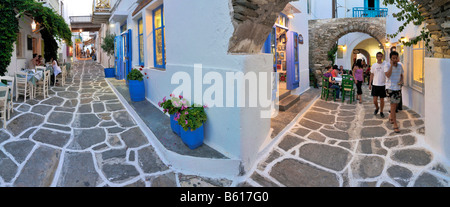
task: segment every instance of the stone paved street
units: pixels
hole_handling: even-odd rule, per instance
[[[375,109],[367,85],[363,85],[363,104],[347,103],[318,100],[314,104],[278,142],[275,147],[262,158],[248,178],[238,185],[240,186],[377,186],[390,187],[417,186],[450,186],[450,167],[449,163],[433,152],[426,144],[424,134],[424,119],[412,110],[402,110],[396,115],[402,133],[398,134],[393,132],[392,125],[387,120],[389,107],[387,98],[384,112],[387,117],[383,119],[378,115],[373,115]]]
[[[148,140],[125,109],[104,79],[103,67],[91,61],[76,62],[72,67],[74,77],[68,79],[64,87],[51,87],[50,96],[46,100],[39,96],[34,100],[29,100],[25,103],[20,99],[14,105],[14,112],[5,129],[0,129],[0,186],[140,186],[230,186],[232,181],[224,179],[214,179],[184,174],[173,170],[161,160]]]
[[[14,112],[5,129],[0,129],[0,186],[141,186],[326,186],[450,186],[450,165],[428,147],[424,140],[424,119],[411,110],[406,109],[397,114],[402,133],[395,134],[387,118],[383,119],[373,115],[374,108],[367,87],[364,88],[364,104],[355,104],[318,100],[297,120],[295,125],[285,133],[272,150],[256,164],[254,170],[247,175],[233,180],[221,178],[208,178],[177,171],[159,157],[157,152],[105,81],[102,67],[90,60],[73,64],[73,78],[69,78],[65,87],[52,87],[49,98],[38,97],[25,103],[20,99],[14,105]]]

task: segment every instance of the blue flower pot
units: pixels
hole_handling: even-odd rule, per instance
[[[137,102],[145,100],[145,88],[144,81],[133,80],[129,80],[129,89],[130,97],[132,101]]]
[[[172,131],[179,136],[181,136],[180,132],[182,128],[181,127],[178,123],[179,122],[174,120],[175,116],[175,114],[171,114],[173,115],[170,115],[170,123]]]
[[[115,76],[115,68],[105,68],[104,71],[105,74],[105,78],[114,78]]]
[[[204,129],[203,124],[201,127],[193,131],[190,130],[186,131],[185,130],[181,128],[181,138],[184,143],[191,149],[195,149],[199,147],[203,144],[204,136]]]

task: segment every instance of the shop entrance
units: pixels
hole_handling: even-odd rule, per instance
[[[272,53],[274,56],[273,64],[274,72],[276,72],[277,77],[276,78],[277,84],[276,82],[277,87],[274,87],[273,91],[274,90],[273,94],[276,94],[280,101],[291,94],[291,90],[293,90],[299,87],[300,80],[299,73],[299,52],[298,54],[299,37],[297,33],[289,30],[289,28],[282,25],[286,25],[287,18],[282,15],[277,21],[270,34],[263,48],[265,53]],[[284,110],[281,107],[280,110]]]

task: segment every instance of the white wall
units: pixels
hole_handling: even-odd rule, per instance
[[[425,118],[426,142],[438,152],[443,155],[450,160],[450,108],[447,106],[450,101],[450,83],[447,79],[450,75],[450,70],[448,70],[450,63],[450,59],[430,58],[425,58],[425,80],[426,84],[425,89],[425,98],[427,100],[425,107]]]
[[[14,76],[14,75],[16,71],[20,71],[21,68],[28,68],[29,61],[33,58],[33,52],[32,50],[28,50],[27,36],[30,35],[35,38],[39,41],[41,41],[40,37],[41,37],[40,33],[36,34],[32,33],[30,24],[31,26],[32,19],[29,18],[24,16],[19,19],[19,26],[21,35],[22,45],[22,50],[23,56],[18,58],[16,55],[16,45],[14,45],[14,50],[12,54],[10,65],[7,67],[7,71],[8,71],[6,75],[10,76]],[[41,53],[39,49],[38,54],[40,54]]]
[[[144,72],[148,74],[149,79],[145,79],[146,91],[146,98],[155,105],[180,85],[171,83],[172,76],[177,72],[184,72],[190,75],[193,82],[202,81],[194,78],[194,64],[203,64],[203,75],[209,72],[215,72],[225,79],[227,72],[242,72],[259,71],[272,72],[272,55],[263,54],[257,55],[236,55],[228,54],[228,44],[234,30],[231,20],[229,2],[222,1],[198,0],[196,1],[164,1],[165,22],[166,54],[167,60],[166,69],[162,70],[153,68],[153,50],[152,11],[163,1],[153,1],[132,18],[131,14],[134,10],[134,5],[127,10],[130,14],[127,18],[127,27],[133,29],[133,62],[135,66],[138,62],[137,19],[144,15],[144,44],[146,48],[144,52],[146,66]],[[260,119],[261,108],[239,107],[211,107],[207,109],[208,120],[205,126],[205,143],[233,159],[237,158],[242,160],[245,169],[249,169],[256,158],[259,147],[268,135],[270,128],[270,119]],[[114,29],[117,35],[120,26],[119,23],[115,23]],[[235,88],[233,99],[237,100],[236,94],[239,89]],[[202,93],[208,89],[209,85],[203,85]],[[191,87],[195,88],[192,82]],[[192,94],[192,98],[196,95]]]
[[[290,25],[292,30],[302,35],[304,40],[304,44],[299,44],[299,56],[300,64],[299,62],[300,72],[300,87],[293,91],[292,94],[300,94],[310,89],[309,72],[309,40],[308,21],[307,6],[307,2],[303,0],[303,1],[292,2],[291,4],[302,12],[294,15],[294,18],[290,20]]]

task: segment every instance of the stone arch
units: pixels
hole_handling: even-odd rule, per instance
[[[309,46],[310,68],[315,70],[317,81],[321,77],[324,67],[331,64],[331,62],[327,60],[327,53],[336,43],[343,36],[350,33],[358,32],[367,34],[377,40],[381,45],[385,45],[386,37],[386,18],[382,17],[378,18],[339,18],[329,19],[309,20]]]
[[[233,53],[256,54],[260,52],[265,41],[270,33],[279,13],[283,11],[289,2],[297,1],[299,0],[231,0],[233,25],[235,29],[233,35],[230,40],[228,52]]]
[[[369,65],[371,65],[371,61],[370,57],[371,57],[369,53],[369,52],[364,49],[360,49],[356,48],[353,50],[357,50],[363,55],[367,58],[366,63]],[[352,64],[353,66],[353,61]]]

